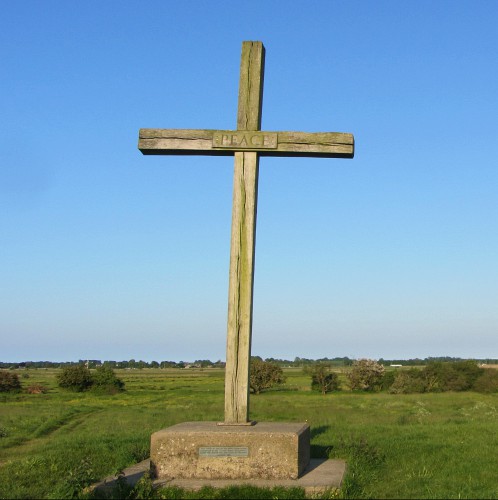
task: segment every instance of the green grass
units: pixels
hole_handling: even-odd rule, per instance
[[[287,382],[283,388],[251,397],[251,419],[263,421],[308,421],[312,431],[312,456],[345,458],[348,462],[348,473],[340,496],[350,498],[498,498],[496,438],[498,434],[498,395],[485,395],[472,392],[410,395],[372,394],[354,394],[346,391],[324,396],[309,390],[310,380],[298,370],[286,370]],[[50,388],[47,394],[0,395],[0,498],[69,498],[89,484],[148,457],[150,433],[182,421],[223,419],[223,372],[215,369],[197,370],[125,370],[116,372],[126,383],[126,392],[112,396],[60,391],[56,386],[54,370],[29,370],[29,378],[20,378],[24,386],[41,383]],[[226,492],[203,491],[204,498],[254,498],[255,493],[243,490]],[[259,492],[261,498],[286,498],[282,491]],[[169,499],[189,495],[176,490],[166,490]]]

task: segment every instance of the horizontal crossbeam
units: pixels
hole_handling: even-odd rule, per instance
[[[352,134],[331,132],[308,133],[304,132],[281,132],[186,129],[140,129],[138,147],[144,155],[196,155],[231,156],[236,152],[253,151],[262,156],[299,157],[350,158],[354,157],[354,138]]]

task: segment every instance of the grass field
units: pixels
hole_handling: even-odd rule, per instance
[[[498,395],[485,395],[472,392],[404,395],[382,393],[356,394],[346,391],[323,396],[309,390],[310,380],[297,369],[286,371],[287,382],[283,388],[251,397],[251,419],[263,421],[309,421],[312,432],[312,457],[344,457],[348,462],[348,473],[340,496],[348,498],[498,498]],[[148,457],[150,433],[182,421],[223,419],[223,371],[214,369],[198,370],[116,370],[116,374],[126,382],[126,392],[112,396],[65,392],[56,387],[55,370],[37,369],[18,373],[24,385],[41,383],[51,388],[47,394],[0,395],[0,498],[71,498],[89,484]]]

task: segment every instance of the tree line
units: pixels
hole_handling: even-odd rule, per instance
[[[225,362],[220,360],[214,362],[208,359],[201,359],[193,361],[146,361],[133,359],[120,361],[108,360],[80,360],[76,362],[33,361],[15,362],[0,362],[0,369],[60,368],[73,365],[83,365],[92,369],[101,366],[107,366],[114,369],[173,368],[225,368]],[[303,368],[319,364],[326,364],[332,367],[343,367],[352,366],[355,360],[348,357],[338,357],[330,358],[326,357],[315,359],[296,357],[292,360],[269,357],[264,359],[258,355],[251,358],[267,362],[283,368],[295,367]],[[384,366],[398,365],[409,366],[423,366],[437,362],[444,363],[466,361],[466,358],[444,356],[440,357],[433,357],[405,359],[386,359],[380,358],[377,362]],[[498,358],[473,359],[480,364],[498,364]]]
[[[474,360],[465,360],[450,362],[433,361],[422,367],[386,370],[383,364],[371,359],[362,359],[354,361],[348,369],[344,371],[350,391],[385,391],[395,394],[472,390],[485,393],[498,393],[498,370],[491,368],[484,368]],[[103,393],[113,394],[124,390],[124,383],[116,375],[112,367],[103,363],[91,371],[87,363],[64,365],[56,376],[59,387],[78,392],[92,390]],[[273,362],[265,361],[258,357],[252,357],[250,365],[250,391],[255,394],[282,384],[286,381],[282,367]],[[337,370],[332,364],[324,361],[304,366],[302,371],[311,378],[311,388],[324,394],[341,390],[341,383]],[[18,374],[11,370],[0,370],[0,392],[20,392],[22,388]],[[25,388],[26,392],[34,394],[46,392],[47,388],[35,383]],[[22,377],[29,378],[29,374],[25,370]]]
[[[48,361],[3,362],[0,362],[0,369],[29,369],[50,368],[52,369],[63,368],[67,366],[84,365],[88,368],[94,369],[104,365],[113,369],[133,369],[156,368],[187,368],[191,367],[202,368],[210,367],[217,368],[224,368],[226,363],[219,360],[215,362],[208,360],[196,360],[192,362],[180,361],[160,361],[162,362],[153,361],[149,362],[141,360],[137,361],[135,359],[119,361],[109,360],[81,360],[75,361],[56,362]]]

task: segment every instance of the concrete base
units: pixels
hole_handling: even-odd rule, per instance
[[[305,490],[306,495],[319,495],[331,490],[337,489],[341,487],[346,470],[346,463],[342,460],[311,459],[309,465],[300,478],[293,480],[286,479],[274,480],[255,479],[241,480],[178,479],[170,480],[158,479],[153,482],[154,488],[176,486],[186,490],[196,491],[205,486],[210,486],[216,488],[222,488],[230,486],[236,486],[247,485],[270,488],[277,486],[288,487],[299,487]],[[150,460],[146,460],[124,470],[122,476],[129,486],[134,486],[138,481],[150,468]],[[116,486],[117,476],[109,477],[93,486],[90,490],[106,492]]]
[[[295,480],[303,473],[310,461],[310,431],[308,423],[299,423],[259,422],[252,426],[221,426],[214,422],[186,422],[164,429],[153,434],[151,438],[151,474],[157,479],[170,481],[180,479],[238,480],[245,479],[262,479],[267,480],[284,479]]]
[[[192,479],[154,480],[154,488],[176,486],[186,490],[191,490],[196,491],[206,486],[210,486],[216,488],[222,488],[230,486],[237,486],[248,485],[263,488],[272,488],[277,486],[289,488],[294,487],[304,488],[306,495],[322,494],[327,491],[340,488],[346,471],[346,463],[341,460],[311,459],[309,464],[302,476],[295,480],[289,479],[282,479],[278,480],[264,479],[231,480],[223,479],[214,480],[204,479]]]

